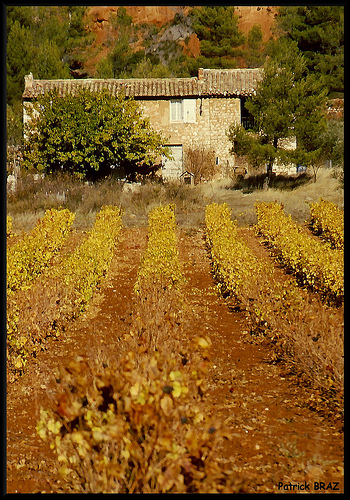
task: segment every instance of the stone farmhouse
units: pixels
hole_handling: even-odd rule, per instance
[[[235,157],[229,152],[232,145],[226,134],[231,124],[240,123],[247,128],[251,122],[251,118],[244,106],[245,101],[254,91],[258,82],[262,77],[262,69],[199,69],[197,77],[187,78],[114,79],[92,79],[36,80],[31,73],[25,76],[25,87],[23,95],[23,120],[25,125],[28,121],[28,108],[38,96],[53,89],[57,89],[60,95],[76,92],[81,89],[86,88],[92,91],[98,91],[107,88],[115,95],[123,90],[126,98],[132,97],[139,103],[154,129],[159,130],[167,137],[174,159],[162,161],[162,176],[166,179],[179,179],[184,172],[184,159],[189,148],[214,151],[216,162],[222,175],[227,176],[235,167]]]

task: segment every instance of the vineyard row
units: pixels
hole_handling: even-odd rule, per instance
[[[184,280],[183,275],[178,257],[177,240],[175,232],[176,225],[175,212],[175,204],[170,204],[163,207],[161,206],[154,208],[149,215],[148,240],[147,247],[138,271],[138,274],[134,289],[139,293],[143,282],[148,281],[158,282],[160,281],[165,282],[165,286],[176,286]]]
[[[57,454],[58,466],[67,486],[74,492],[150,493],[155,492],[239,492],[233,472],[218,459],[218,445],[226,434],[225,426],[207,415],[202,404],[202,396],[205,392],[211,339],[183,333],[183,313],[190,313],[183,299],[183,274],[178,255],[174,205],[154,209],[149,215],[148,242],[137,276],[130,332],[123,336],[115,352],[111,352],[104,361],[79,357],[60,369],[56,398],[57,405],[49,409],[41,409],[37,432]],[[339,402],[342,398],[342,358],[339,346],[342,341],[342,327],[325,307],[314,301],[288,276],[283,283],[274,280],[274,263],[257,258],[239,236],[228,205],[207,205],[205,217],[206,234],[215,276],[224,295],[228,296],[233,304],[246,310],[251,320],[251,334],[263,334],[272,342],[275,352],[292,360],[296,368],[308,376],[310,384],[334,396]],[[113,207],[105,207],[97,216],[94,226],[69,259],[63,260],[45,277],[27,290],[17,290],[13,295],[7,315],[16,309],[19,316],[9,337],[9,366],[16,370],[23,370],[23,359],[48,330],[55,331],[84,310],[96,288],[108,271],[121,228],[121,212]],[[24,337],[27,343],[17,346],[15,340]]]
[[[51,260],[54,254],[59,251],[68,235],[74,220],[75,216],[66,209],[62,210],[51,209],[46,211],[44,216],[37,224],[30,234],[15,245],[9,248],[7,252],[7,289],[11,292],[22,289],[27,289],[41,273]]]
[[[174,206],[155,208],[149,215],[148,244],[138,273],[130,334],[126,334],[115,352],[109,353],[103,364],[81,358],[70,363],[60,374],[57,396],[59,403],[58,409],[42,410],[36,431],[56,452],[62,476],[75,492],[151,493],[156,492],[232,492],[236,489],[233,473],[220,463],[216,450],[225,433],[221,423],[213,421],[203,408],[200,392],[207,371],[209,342],[202,338],[194,339],[190,349],[183,337],[179,289],[182,278],[176,244]],[[162,334],[161,343],[156,340]]]
[[[215,204],[207,206],[205,219],[207,240],[210,250],[214,275],[223,293],[230,298],[232,304],[247,311],[250,317],[252,333],[265,335],[274,345],[275,356],[285,358],[294,365],[295,370],[303,373],[304,377],[308,378],[312,386],[329,393],[341,400],[343,388],[343,361],[342,354],[343,328],[324,306],[315,300],[310,300],[306,291],[297,286],[293,278],[286,276],[283,282],[274,279],[274,269],[271,262],[264,262],[255,256],[247,245],[239,238],[235,224],[231,219],[231,212],[227,204],[219,205]]]
[[[95,224],[82,243],[70,257],[60,261],[42,282],[38,281],[32,286],[28,288],[20,287],[14,292],[8,294],[7,305],[7,349],[8,371],[11,377],[16,377],[22,372],[29,357],[36,353],[43,339],[47,336],[60,334],[60,329],[65,327],[66,323],[77,317],[85,308],[92,296],[93,292],[102,280],[108,270],[122,225],[120,209],[114,207],[103,207],[96,217]],[[30,249],[34,248],[33,240],[35,235],[39,232],[41,237],[35,239],[36,244],[40,246],[31,255],[52,255],[52,241],[48,236],[59,234],[58,230],[59,224],[54,230],[51,226],[58,220],[49,212],[49,224],[47,215],[37,224],[30,236]],[[10,276],[10,284],[14,282],[13,276],[18,276],[12,270],[20,267],[10,266],[8,270],[8,282]],[[15,250],[9,249],[10,259],[19,252],[16,244]],[[59,216],[65,215],[68,220],[73,219],[67,211],[59,211]],[[24,239],[18,246],[28,245]],[[45,238],[40,229],[45,226]],[[38,271],[35,276],[32,272],[33,280],[39,276]],[[30,261],[23,258],[21,263]],[[49,264],[46,256],[45,265]],[[39,270],[43,270],[43,263]],[[29,268],[34,267],[29,263]]]
[[[321,199],[319,202],[310,204],[310,225],[315,234],[320,235],[324,240],[329,242],[332,247],[344,250],[344,212],[334,203]]]
[[[256,230],[259,235],[263,236],[264,240],[273,247],[277,256],[285,267],[291,270],[299,280],[303,286],[309,287],[333,301],[341,303],[344,297],[344,254],[342,250],[331,249],[328,245],[321,241],[317,241],[306,234],[298,224],[292,220],[291,216],[285,214],[281,205],[276,202],[272,203],[259,203],[255,204],[257,216]]]

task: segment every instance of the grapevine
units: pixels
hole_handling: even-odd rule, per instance
[[[66,322],[75,318],[83,311],[91,298],[94,290],[108,270],[113,254],[115,245],[122,226],[121,219],[121,211],[115,207],[103,207],[96,217],[95,224],[84,241],[69,258],[53,268],[50,275],[41,280],[39,289],[19,290],[8,297],[7,317],[8,369],[15,374],[23,371],[29,356],[36,351],[36,345],[49,335],[59,335],[60,329]],[[30,309],[26,304],[24,294],[32,296]],[[46,303],[43,311],[42,303]],[[20,309],[19,303],[24,304]]]
[[[275,345],[275,356],[289,359],[291,363],[298,366],[305,374],[312,373],[311,383],[322,390],[333,391],[337,388],[337,393],[341,399],[343,375],[342,356],[332,357],[332,350],[342,335],[342,325],[329,318],[325,309],[316,302],[308,301],[307,292],[299,288],[292,277],[287,277],[283,283],[274,280],[272,262],[264,264],[254,256],[245,243],[239,239],[236,226],[231,219],[230,210],[226,204],[220,205],[214,203],[207,206],[205,218],[206,228],[206,237],[213,265],[213,272],[220,289],[232,302],[248,312],[251,323],[251,334],[261,334]],[[323,332],[322,353],[312,339],[321,331]],[[333,377],[329,377],[328,366],[334,367]],[[300,345],[304,346],[305,351],[300,351]]]
[[[20,289],[28,289],[35,280],[48,265],[54,254],[59,251],[68,235],[75,216],[66,209],[59,210],[51,209],[46,211],[44,217],[40,219],[30,234],[13,246],[7,249],[7,287],[8,291],[13,292]]]
[[[234,296],[238,303],[246,303],[249,298],[252,294],[251,286],[253,277],[264,274],[271,275],[272,269],[263,264],[254,256],[250,250],[237,236],[237,229],[235,224],[231,219],[231,212],[227,204],[219,205],[215,203],[207,206],[205,215],[206,233],[206,237],[210,250],[214,275],[219,283],[222,292]]]
[[[344,250],[344,212],[335,204],[326,200],[320,199],[319,202],[310,204],[310,225],[314,232],[330,243],[335,248]]]
[[[118,207],[108,206],[104,206],[96,216],[95,223],[92,229],[84,241],[70,257],[65,262],[60,270],[57,270],[62,277],[66,286],[71,288],[77,291],[80,310],[83,311],[86,305],[92,297],[93,291],[108,271],[115,247],[122,225],[121,217],[122,213]]]
[[[280,261],[292,271],[301,283],[302,286],[309,287],[332,300],[341,303],[344,295],[344,284],[343,251],[330,249],[325,243],[316,241],[302,231],[301,226],[294,222],[290,215],[285,215],[282,206],[277,203],[255,203],[258,221],[256,227],[257,233],[263,236],[266,242],[272,245]]]
[[[186,352],[182,335],[179,286],[183,279],[179,261],[175,231],[176,225],[173,205],[155,208],[149,215],[148,244],[139,269],[131,329],[124,339],[126,351],[124,355],[103,367],[86,362],[81,358],[74,361],[61,373],[59,385],[58,410],[41,410],[37,431],[41,439],[48,440],[57,453],[62,476],[74,484],[76,491],[124,493],[179,492],[233,492],[235,488],[233,471],[225,470],[212,454],[227,431],[219,422],[212,423],[202,409],[201,402],[208,362],[208,349],[211,343],[209,338],[195,337],[191,352]],[[114,395],[109,400],[108,408],[104,408],[103,395],[107,389]],[[68,423],[74,419],[78,424],[73,428]]]
[[[6,233],[8,238],[9,237],[14,236],[13,231],[13,223],[12,218],[11,216],[7,216]]]
[[[163,207],[162,206],[154,208],[149,214],[148,243],[145,254],[138,272],[137,280],[135,286],[135,291],[139,292],[142,283],[152,281],[162,281],[164,285],[169,287],[176,286],[183,281],[183,277],[180,264],[178,257],[177,240],[175,232],[176,224],[174,210],[175,206],[172,203]]]

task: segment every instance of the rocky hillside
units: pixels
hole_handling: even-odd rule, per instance
[[[152,51],[161,56],[158,51],[163,41],[176,42],[187,55],[197,57],[200,53],[200,46],[198,38],[191,28],[187,15],[192,7],[174,6],[125,6],[127,14],[132,17],[133,24],[141,28],[132,44],[135,50],[144,46],[144,42],[147,36]],[[87,11],[87,24],[89,28],[95,35],[95,41],[90,51],[91,55],[85,63],[85,68],[90,75],[94,75],[94,69],[97,63],[106,56],[113,46],[113,38],[117,37],[117,33],[113,24],[113,14],[116,15],[120,6],[90,6]],[[260,6],[241,6],[235,7],[235,11],[239,17],[238,27],[246,36],[254,25],[260,25],[263,35],[263,42],[267,41],[273,34],[272,29],[278,7]],[[240,60],[239,65],[244,67],[244,60]]]

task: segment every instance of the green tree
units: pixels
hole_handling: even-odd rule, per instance
[[[259,83],[255,94],[247,100],[246,107],[254,118],[254,130],[246,131],[241,126],[231,125],[228,135],[233,144],[232,152],[241,155],[245,155],[255,168],[266,164],[269,181],[271,177],[273,164],[276,159],[285,163],[294,161],[312,166],[319,162],[318,147],[315,139],[325,130],[326,124],[324,116],[325,111],[326,93],[324,82],[314,76],[306,73],[305,60],[298,49],[296,43],[282,39],[276,42],[271,52],[272,56],[265,61],[263,78]],[[297,141],[297,151],[292,151],[287,150],[281,146],[281,139],[296,137]]]
[[[137,65],[142,61],[145,55],[144,49],[134,51],[131,44],[135,37],[135,29],[132,22],[132,17],[128,15],[125,7],[119,7],[117,13],[111,15],[110,21],[115,33],[110,37],[109,44],[113,44],[113,49],[98,64],[96,70],[97,77],[102,78],[130,78]]]
[[[33,51],[35,55],[37,68],[36,73],[36,78],[43,79],[54,79],[59,78],[66,79],[71,77],[69,69],[66,65],[62,64],[61,52],[59,48],[56,43],[50,40],[45,39],[42,44]]]
[[[84,49],[93,37],[85,29],[83,20],[86,7],[80,6],[16,6],[7,8],[7,103],[11,105],[16,101],[20,101],[24,88],[24,75],[32,72],[35,78],[69,78],[71,68],[83,65]]]
[[[327,127],[326,131],[321,138],[322,142],[327,149],[327,159],[332,161],[334,176],[338,178],[343,185],[344,179],[344,120],[332,119],[327,120]]]
[[[19,21],[15,20],[12,24],[8,34],[7,45],[7,57],[6,61],[7,67],[7,103],[12,106],[15,101],[20,101],[24,88],[24,77],[29,71],[30,64],[33,54],[30,48],[30,39],[28,31],[26,27],[21,25]]]
[[[222,68],[236,67],[236,63],[235,59],[238,54],[237,47],[243,44],[245,40],[244,35],[239,31],[237,22],[238,18],[234,13],[234,7],[230,6],[226,7],[218,6],[203,6],[201,7],[196,7],[191,11],[190,15],[193,21],[192,26],[200,42],[200,48],[201,54],[198,59],[200,64],[202,64],[206,67],[224,67]]]
[[[324,75],[330,97],[334,97],[343,94],[344,90],[344,6],[336,5],[328,5],[312,6],[290,6],[280,7],[279,11],[279,15],[277,19],[280,32],[284,37],[297,42],[299,50],[303,53],[309,72],[318,73]]]
[[[108,53],[107,57],[100,61],[97,66],[97,76],[100,78],[129,78],[136,67],[143,59],[145,55],[144,50],[133,51],[130,45],[130,35],[124,32],[119,37],[115,43],[112,51]]]
[[[295,114],[295,134],[297,141],[297,146],[296,150],[290,153],[290,157],[295,163],[304,165],[312,169],[314,181],[316,182],[318,169],[329,159],[336,158],[335,151],[337,142],[337,138],[328,121],[326,115],[326,89],[320,85],[319,79],[313,74],[309,74],[300,84],[302,99],[299,104]]]
[[[16,146],[21,144],[22,140],[22,112],[23,114],[22,105],[20,102],[16,102],[13,106],[7,104],[6,109],[7,107],[6,122],[6,131],[7,145],[14,145]]]
[[[247,65],[249,68],[253,68],[260,67],[263,63],[264,56],[262,48],[263,33],[260,25],[253,25],[249,32],[247,39],[248,49],[246,57]]]
[[[120,26],[131,26],[133,21],[132,16],[128,15],[125,7],[119,7],[118,11],[117,12],[117,25]]]
[[[92,32],[86,29],[86,6],[71,6],[73,5],[65,7],[65,13],[66,23],[66,39],[63,45],[64,49],[62,59],[65,64],[69,67],[70,71],[77,69],[81,70],[84,75],[84,63],[87,58],[91,45],[95,36]]]
[[[24,87],[24,76],[31,71],[35,78],[51,79],[60,78],[70,78],[75,70],[83,68],[85,53],[94,35],[85,29],[84,18],[86,7],[82,6],[8,6],[7,11],[7,53],[6,57],[7,73],[7,92],[8,116],[12,116],[7,125],[18,127],[17,131],[12,129],[8,136],[16,139],[17,144],[21,135],[21,127],[22,113],[21,104]]]
[[[173,76],[168,66],[167,66],[160,62],[156,64],[152,64],[152,63],[149,57],[144,57],[137,65],[133,70],[131,76],[133,78],[168,78]]]
[[[169,156],[169,151],[161,134],[151,128],[148,118],[143,117],[138,104],[131,98],[126,100],[123,95],[113,96],[106,90],[95,94],[85,89],[76,95],[68,94],[64,97],[59,97],[57,92],[51,92],[39,97],[32,110],[32,118],[25,132],[26,136],[24,158],[24,167],[41,172],[52,173],[56,171],[66,171],[79,177],[94,180],[111,174],[115,167],[120,168],[131,178],[137,173],[148,173],[159,154]]]

